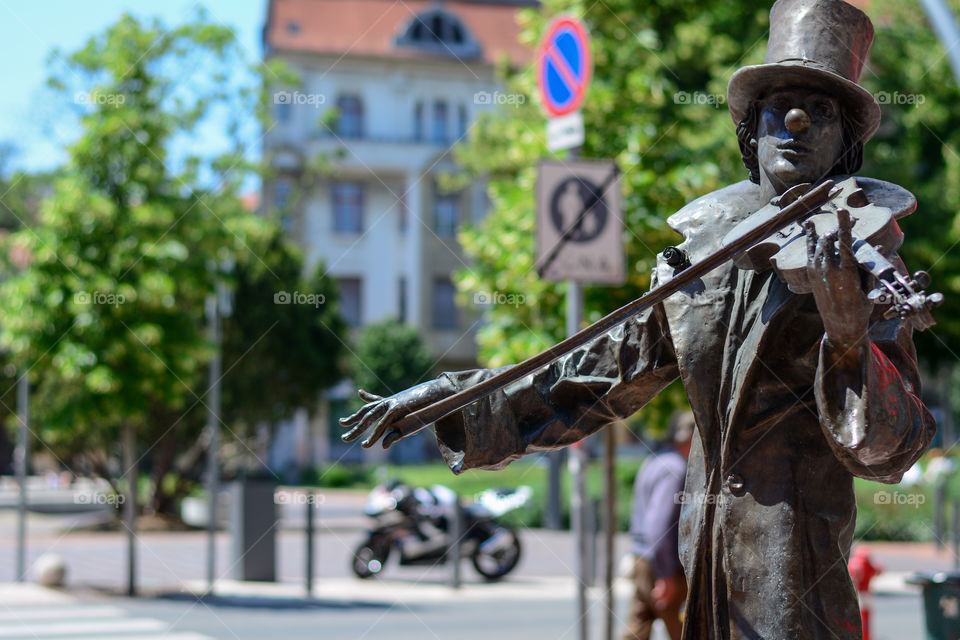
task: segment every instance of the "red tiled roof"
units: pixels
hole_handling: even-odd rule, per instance
[[[496,63],[505,53],[516,66],[532,59],[533,51],[518,42],[520,29],[516,21],[516,13],[523,6],[530,6],[530,2],[487,2],[452,0],[438,3],[434,0],[270,0],[264,34],[265,44],[275,50],[378,57],[436,57],[412,47],[395,47],[394,41],[405,29],[416,14],[439,6],[461,20],[482,48],[482,60],[489,64]]]

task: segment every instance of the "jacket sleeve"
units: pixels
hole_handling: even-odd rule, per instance
[[[896,483],[928,447],[936,430],[936,422],[921,400],[921,387],[911,329],[898,319],[886,320],[880,319],[872,323],[869,339],[862,348],[858,366],[856,358],[843,358],[825,336],[821,343],[815,393],[822,427],[834,453],[850,472],[859,477],[885,483]]]
[[[662,306],[657,305],[541,370],[436,423],[435,432],[442,455],[455,474],[473,468],[500,468],[526,454],[560,448],[585,438],[606,424],[634,413],[680,374]],[[439,381],[451,390],[458,391],[472,386],[496,373],[489,369],[442,374]]]

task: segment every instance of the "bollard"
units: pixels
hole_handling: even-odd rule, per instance
[[[870,640],[870,620],[872,609],[872,595],[870,591],[870,580],[883,571],[881,567],[872,563],[868,549],[859,546],[854,552],[848,564],[848,568],[858,594],[860,605],[863,629],[863,640]]]

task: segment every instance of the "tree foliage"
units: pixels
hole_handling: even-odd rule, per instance
[[[666,217],[697,196],[747,177],[739,157],[733,125],[724,102],[726,79],[740,64],[762,60],[767,9],[750,2],[681,2],[662,0],[640,3],[623,0],[600,3],[548,0],[543,11],[527,10],[522,16],[524,42],[533,47],[551,17],[561,12],[575,13],[587,23],[593,41],[594,77],[583,112],[587,137],[581,153],[586,158],[614,158],[622,171],[628,280],[623,287],[585,289],[585,315],[589,322],[641,295],[647,288],[656,253],[680,239],[666,224]],[[534,271],[536,161],[547,154],[543,118],[535,94],[535,80],[531,67],[512,73],[505,69],[507,91],[527,98],[479,120],[457,157],[473,175],[488,176],[492,211],[479,227],[465,229],[460,238],[474,263],[459,274],[458,285],[466,301],[477,291],[497,291],[525,295],[526,306],[492,306],[478,335],[481,356],[487,365],[499,366],[524,359],[560,340],[564,335],[564,285],[542,281]],[[685,402],[679,387],[674,386],[640,414],[648,422],[661,426],[670,412]]]
[[[82,133],[69,149],[69,160],[41,206],[38,221],[6,238],[9,278],[0,285],[4,320],[0,340],[20,371],[28,370],[34,390],[32,408],[41,441],[66,466],[111,476],[120,472],[115,457],[121,429],[132,426],[136,432],[145,466],[153,472],[155,510],[171,509],[166,475],[178,458],[184,459],[187,476],[196,476],[210,382],[206,366],[213,354],[204,314],[205,302],[220,282],[239,287],[235,301],[240,314],[225,323],[224,378],[227,420],[277,416],[337,377],[339,325],[303,321],[304,309],[274,305],[271,291],[299,287],[301,259],[270,221],[243,208],[238,192],[250,168],[239,136],[234,147],[218,154],[189,148],[194,133],[213,120],[233,136],[243,126],[235,114],[251,114],[263,106],[259,79],[244,87],[236,78],[244,64],[231,29],[211,24],[202,16],[175,29],[125,16],[71,55],[50,58],[67,62],[49,81],[66,106],[77,109]],[[292,337],[317,341],[306,346],[286,341]],[[184,483],[175,481],[173,493],[183,492]],[[21,255],[30,258],[19,265],[11,257]],[[317,289],[330,285],[314,280]]]
[[[416,329],[400,323],[395,319],[390,318],[364,327],[357,341],[353,370],[351,374],[353,384],[358,388],[383,396],[391,395],[428,379],[434,366],[434,360]]]
[[[533,48],[548,22],[557,13],[570,12],[583,18],[591,33],[595,61],[594,78],[583,110],[586,132],[583,157],[614,159],[623,171],[624,210],[628,281],[622,288],[586,287],[586,320],[591,321],[645,292],[657,253],[680,238],[665,225],[666,217],[694,198],[747,177],[739,155],[734,126],[725,103],[726,84],[737,67],[764,61],[769,5],[742,0],[691,2],[670,0],[589,2],[573,0],[547,0],[541,9],[522,13],[523,41]],[[942,50],[920,11],[893,0],[878,0],[867,7],[877,26],[876,42],[863,81],[884,103],[884,125],[867,148],[863,174],[889,180],[916,192],[921,210],[901,223],[908,239],[902,253],[910,269],[930,269],[936,290],[945,291],[949,302],[936,315],[939,325],[916,339],[922,361],[955,360],[960,350],[960,304],[957,253],[954,247],[960,239],[960,211],[957,88]],[[532,67],[517,70],[501,69],[508,92],[526,96],[480,119],[457,156],[472,175],[488,177],[492,211],[480,225],[463,230],[460,237],[473,262],[456,279],[464,303],[478,290],[525,295],[526,306],[495,306],[485,310],[486,323],[478,333],[481,358],[487,365],[498,366],[522,360],[559,341],[564,335],[564,285],[542,281],[534,271],[536,161],[547,155],[543,117],[537,102]],[[672,408],[683,404],[682,392],[676,386],[639,414],[646,422],[661,426]],[[899,105],[895,93],[924,97]],[[950,0],[954,10],[960,12],[960,0]]]
[[[909,270],[928,270],[934,280],[929,290],[944,292],[945,304],[933,313],[938,325],[915,336],[919,359],[932,366],[952,365],[960,359],[960,218],[960,118],[956,108],[960,92],[943,46],[939,42],[922,12],[917,7],[894,0],[876,0],[868,8],[877,30],[869,64],[863,73],[863,83],[877,97],[883,111],[883,121],[877,134],[866,148],[863,174],[900,184],[914,193],[918,200],[918,212],[899,221],[906,238],[901,254]],[[947,0],[955,16],[960,15],[960,0]]]

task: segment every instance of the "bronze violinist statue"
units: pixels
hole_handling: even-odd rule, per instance
[[[864,143],[876,132],[881,116],[876,100],[857,83],[874,34],[868,16],[843,0],[780,0],[773,5],[766,64],[738,69],[729,83],[728,102],[750,179],[708,194],[669,217],[669,224],[685,238],[679,247],[659,255],[649,304],[636,307],[577,349],[546,354],[507,387],[483,387],[484,382],[511,372],[481,370],[452,373],[384,399],[360,390],[367,405],[342,422],[351,441],[370,431],[365,447],[383,438],[385,447],[433,422],[441,453],[455,473],[472,468],[499,468],[526,454],[567,446],[640,408],[679,375],[683,382],[698,426],[690,454],[680,529],[680,550],[689,588],[684,636],[687,640],[739,638],[773,640],[861,638],[860,612],[847,565],[856,516],[853,476],[894,484],[920,456],[936,431],[935,421],[922,403],[911,331],[930,325],[928,310],[938,297],[922,295],[923,274],[910,277],[896,253],[902,239],[896,219],[912,212],[917,203],[909,192],[893,184],[852,175],[860,168]],[[803,192],[817,196],[818,215],[772,236],[773,250],[754,243],[718,265],[715,258],[740,230],[757,226],[758,212],[796,209]],[[410,416],[476,388],[484,389],[473,402],[417,420]],[[888,214],[883,230],[860,238],[855,229],[878,211]],[[790,250],[801,257],[792,270],[780,268]],[[669,295],[653,295],[674,283]]]

